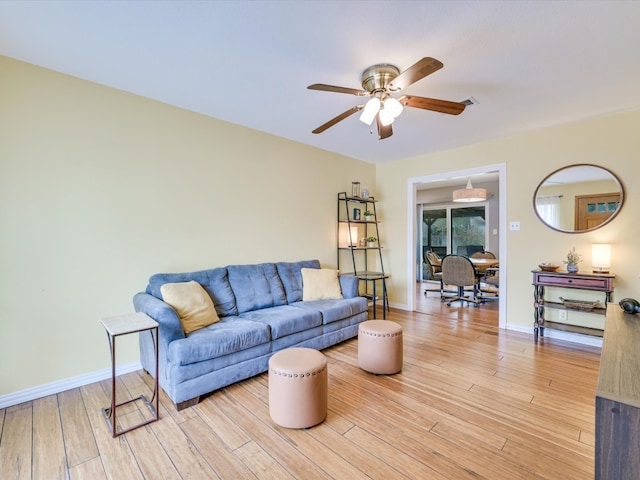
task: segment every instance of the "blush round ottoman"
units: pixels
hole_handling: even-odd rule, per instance
[[[403,359],[403,346],[402,327],[398,324],[394,322],[385,320],[371,320],[363,322],[359,326],[358,337],[358,361],[360,368],[366,371],[377,374],[394,374],[398,372],[402,369]]]
[[[327,414],[328,392],[327,367],[326,357],[319,351],[307,348],[289,348],[276,353],[269,360],[268,388],[269,392],[269,410],[272,420],[278,425],[289,428],[307,428],[315,425],[323,421]]]

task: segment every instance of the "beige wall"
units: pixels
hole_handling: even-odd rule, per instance
[[[407,297],[407,178],[501,163],[507,164],[507,220],[520,220],[522,231],[507,232],[508,322],[513,325],[532,324],[531,270],[541,260],[561,260],[572,246],[585,255],[584,268],[589,268],[591,242],[610,242],[613,246],[613,268],[617,274],[615,299],[640,295],[638,192],[633,183],[639,177],[640,111],[562,126],[383,165],[374,166],[29,65],[0,56],[0,366],[0,396],[106,368],[109,364],[107,340],[98,319],[132,311],[132,295],[145,287],[148,276],[160,271],[182,271],[238,263],[318,258],[324,266],[335,266],[336,192],[349,190],[352,180],[361,180],[380,201],[378,210],[385,246],[385,267],[390,273],[390,300],[403,305]],[[572,163],[596,163],[615,171],[624,182],[628,201],[615,221],[596,232],[574,235],[561,234],[543,226],[533,212],[532,195],[539,181],[555,168]],[[137,361],[137,345],[133,339],[123,339],[119,362]]]
[[[634,111],[513,136],[484,143],[382,165],[377,168],[377,187],[388,243],[392,248],[386,250],[387,257],[385,265],[390,273],[390,301],[405,305],[408,291],[407,278],[407,179],[443,172],[468,169],[484,165],[506,164],[507,176],[507,206],[505,214],[508,221],[521,221],[521,231],[506,231],[507,249],[506,267],[508,276],[507,321],[510,325],[529,326],[533,323],[532,303],[531,270],[541,261],[562,261],[573,246],[586,258],[580,267],[590,271],[591,243],[612,243],[612,269],[616,275],[614,300],[627,296],[640,297],[640,223],[638,219],[639,189],[635,186],[640,174],[640,138],[637,134],[640,129],[640,111]],[[619,215],[611,224],[590,233],[564,234],[545,227],[537,218],[533,210],[532,197],[539,182],[554,169],[574,163],[593,163],[609,168],[621,178],[626,190],[626,202]]]
[[[324,266],[336,266],[336,192],[350,190],[352,180],[375,186],[375,166],[337,155],[22,63],[0,56],[0,396],[109,367],[107,339],[98,319],[133,311],[132,296],[146,286],[147,277],[157,272],[194,270],[230,264],[318,258]],[[119,347],[119,364],[138,360],[136,338],[123,338]]]

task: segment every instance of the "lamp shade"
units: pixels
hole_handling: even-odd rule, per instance
[[[393,123],[395,119],[391,113],[385,109],[381,109],[379,112],[379,116],[380,122],[382,126],[387,126]]]
[[[358,245],[358,227],[355,225],[351,225],[350,227],[345,223],[341,223],[339,226],[339,246],[344,248],[345,247],[354,247]]]
[[[371,125],[381,107],[381,103],[380,99],[376,97],[372,97],[372,98],[368,100],[363,109],[362,113],[359,118],[362,122],[368,125]]]
[[[453,202],[477,202],[486,200],[487,196],[486,189],[482,188],[473,188],[469,177],[466,187],[463,189],[453,190]]]
[[[401,114],[403,110],[403,105],[396,99],[391,97],[387,97],[384,102],[384,109],[390,113],[395,119]]]
[[[611,258],[611,244],[592,244],[592,268],[594,273],[608,273],[610,268]]]

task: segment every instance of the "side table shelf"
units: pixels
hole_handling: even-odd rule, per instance
[[[387,301],[386,280],[390,275],[378,272],[357,272],[356,275],[360,281],[371,283],[372,287],[371,293],[368,293],[368,287],[364,296],[372,301],[373,311],[373,319],[377,319],[376,306],[376,302],[378,298],[382,299],[382,305],[383,319],[386,320],[387,308],[388,308]],[[377,282],[381,282],[382,291],[380,297],[376,294],[376,286]]]
[[[611,300],[615,275],[611,274],[591,273],[571,273],[564,271],[549,272],[540,270],[532,270],[534,291],[534,339],[536,343],[544,334],[545,328],[549,328],[587,335],[603,337],[603,331],[599,329],[559,322],[545,320],[545,309],[571,310],[572,309],[559,302],[550,301],[545,299],[545,287],[555,287],[588,291],[602,292],[604,296],[604,308],[594,308],[590,310],[578,310],[584,313],[606,315],[606,306]]]
[[[113,438],[139,427],[157,421],[159,417],[158,366],[158,323],[143,313],[139,313],[103,318],[101,322],[107,333],[110,349],[112,377],[111,406],[101,409],[111,432]],[[123,335],[148,331],[152,337],[154,348],[156,366],[155,371],[155,378],[153,395],[150,402],[144,395],[116,404],[116,337]],[[133,426],[118,428],[117,415],[117,408],[140,400],[149,410],[151,417]]]

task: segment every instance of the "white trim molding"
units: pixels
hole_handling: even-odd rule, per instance
[[[111,368],[106,368],[98,371],[88,373],[46,384],[31,388],[0,396],[0,408],[4,408],[8,407],[72,389],[111,378]],[[116,375],[120,375],[140,370],[142,367],[141,362],[137,361],[117,366],[116,369]]]
[[[561,330],[549,329],[544,329],[544,338],[554,338],[579,344],[598,347],[602,347],[603,340],[601,337],[578,334],[570,332],[566,332]],[[528,334],[532,336],[532,342],[534,342],[533,326],[527,326],[508,324],[507,327],[508,330],[516,331]]]

